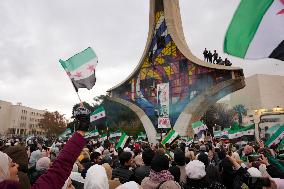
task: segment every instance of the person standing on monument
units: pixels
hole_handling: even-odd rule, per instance
[[[211,51],[209,51],[207,57],[208,55],[208,59],[210,63],[212,63],[212,59],[213,55],[212,55]]]
[[[216,62],[217,64],[218,54],[216,51],[217,50],[214,50],[213,57],[213,61],[214,65],[216,60]]]
[[[204,61],[207,61],[208,63],[208,52],[206,48],[205,48],[204,52],[203,50]]]

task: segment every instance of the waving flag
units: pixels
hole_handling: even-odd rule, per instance
[[[90,131],[85,134],[85,138],[91,138],[92,137],[100,135],[99,134],[98,130],[93,130],[91,131]]]
[[[195,134],[198,134],[199,132],[207,129],[207,127],[202,121],[198,121],[193,123],[192,122],[192,127]]]
[[[179,135],[175,130],[171,130],[165,137],[162,141],[161,144],[164,145],[167,143],[171,144],[175,139],[179,137]]]
[[[95,73],[95,69],[98,61],[97,57],[95,53],[90,46],[88,48],[81,52],[75,55],[68,59],[68,60],[64,61],[60,59],[59,61],[65,70],[67,74],[70,78],[74,86],[76,91],[78,91],[78,88],[87,88],[89,91],[95,84],[96,80]]]
[[[116,149],[121,148],[123,149],[129,137],[129,136],[125,134],[127,133],[123,133],[120,138],[116,146]]]
[[[266,142],[265,141],[266,146],[270,147],[274,145],[278,145],[276,144],[280,143],[284,136],[284,126],[280,127],[279,128]]]
[[[105,117],[106,116],[105,109],[101,106],[93,112],[90,117],[90,122],[93,122]]]
[[[238,57],[250,59],[267,58],[273,58],[278,59],[284,61],[284,0],[242,0],[239,5],[236,11],[229,27],[226,34],[224,42],[224,52]]]
[[[100,138],[99,140],[102,142],[103,141],[107,140],[108,136],[107,134],[103,134]]]

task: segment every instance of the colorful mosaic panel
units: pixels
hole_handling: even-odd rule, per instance
[[[163,10],[156,12],[155,19],[156,24],[151,44],[148,50],[148,52],[140,69],[129,82],[122,85],[113,91],[119,97],[132,102],[144,110],[155,126],[157,126],[157,113],[158,109],[156,88],[158,83],[169,83],[170,89],[170,119],[171,125],[173,127],[178,117],[188,103],[193,100],[196,96],[209,87],[219,82],[231,79],[231,73],[228,71],[212,69],[200,66],[195,64],[184,57],[179,50],[169,34],[168,34]]]

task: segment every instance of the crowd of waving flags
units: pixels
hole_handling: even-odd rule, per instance
[[[278,59],[284,61],[284,29],[283,25],[284,21],[284,0],[242,0],[239,5],[235,12],[230,24],[227,30],[224,41],[224,52],[241,58],[252,59],[269,58],[273,58]]]

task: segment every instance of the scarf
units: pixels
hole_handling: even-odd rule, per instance
[[[170,180],[174,180],[174,178],[168,170],[163,170],[159,172],[156,172],[151,169],[150,172],[150,176],[149,174],[150,180],[157,182],[160,182],[158,183]]]

